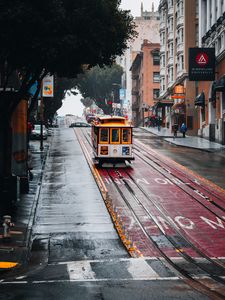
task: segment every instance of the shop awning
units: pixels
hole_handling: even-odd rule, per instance
[[[221,78],[216,81],[215,88],[216,91],[220,91],[222,92],[224,91],[225,93],[225,73]]]
[[[171,99],[172,100],[168,99],[163,99],[158,101],[154,104],[154,108],[158,108],[172,106],[174,103],[175,102]]]
[[[175,104],[172,106],[173,111],[174,110],[179,109],[184,109],[185,107],[185,103],[184,102],[180,102]]]
[[[205,106],[205,96],[204,92],[202,92],[196,97],[195,102],[195,106]]]

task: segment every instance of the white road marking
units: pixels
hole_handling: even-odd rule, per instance
[[[71,280],[88,280],[95,279],[95,274],[92,270],[91,266],[90,261],[76,261],[67,264],[67,268],[70,279]]]
[[[138,259],[130,260],[130,266],[128,267],[128,271],[132,276],[133,280],[134,279],[142,278],[142,280],[146,278],[147,279],[155,278],[155,279],[159,278],[159,276],[148,264],[145,259],[139,258],[141,259]]]
[[[177,277],[165,277],[161,278],[157,277],[158,278],[136,278],[132,279],[128,278],[110,279],[106,278],[100,279],[91,279],[73,280],[47,280],[33,281],[27,282],[29,281],[12,281],[6,282],[8,281],[2,282],[0,282],[0,285],[8,285],[15,284],[13,285],[20,284],[37,284],[56,283],[60,283],[79,282],[102,282],[111,281],[115,282],[128,281],[141,281],[139,280],[146,281],[170,281],[181,280],[181,278]]]

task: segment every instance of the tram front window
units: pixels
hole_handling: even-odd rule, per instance
[[[108,129],[106,128],[101,128],[100,131],[100,143],[108,143],[109,138],[108,135]]]
[[[125,143],[129,143],[130,145],[131,141],[131,129],[129,128],[125,128],[127,129],[122,129],[122,142]]]
[[[119,129],[112,129],[111,132],[111,142],[114,143],[119,143]]]

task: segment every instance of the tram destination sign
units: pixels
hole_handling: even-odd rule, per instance
[[[211,81],[215,80],[215,48],[189,48],[189,80],[192,81]]]

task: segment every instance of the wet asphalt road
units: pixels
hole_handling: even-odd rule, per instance
[[[225,149],[221,151],[208,152],[197,149],[190,148],[184,147],[180,147],[169,143],[162,138],[156,136],[141,129],[134,129],[134,137],[138,139],[149,146],[165,156],[169,157],[175,161],[195,172],[205,178],[211,181],[224,189],[225,189]]]
[[[150,261],[130,259],[114,228],[101,196],[72,129],[66,128],[60,128],[55,131],[45,169],[42,188],[37,210],[35,223],[33,229],[33,243],[31,260],[27,272],[16,278],[1,285],[0,299],[106,299],[201,299],[208,299],[207,297],[195,291],[182,281],[177,278],[175,274],[156,260]],[[216,176],[216,169],[225,161],[224,157],[215,159],[215,167],[209,163],[210,153],[204,153],[191,149],[187,150],[173,146],[162,140],[137,130],[135,136],[140,137],[143,142],[150,143],[152,147],[169,156],[177,161],[194,170],[202,170],[202,175],[210,165],[211,175],[215,180],[219,181],[220,176]],[[198,163],[197,154],[200,161],[203,156],[207,167]]]

